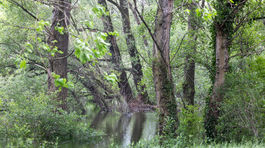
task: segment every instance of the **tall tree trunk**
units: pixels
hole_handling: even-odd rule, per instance
[[[196,43],[197,37],[195,34],[196,28],[196,14],[195,10],[196,8],[196,4],[193,2],[192,2],[189,7],[190,13],[188,20],[188,24],[189,38],[190,39],[189,44],[185,59],[184,74],[183,93],[183,98],[185,102],[185,104],[190,105],[194,105],[195,85],[194,87],[195,77],[195,61],[193,56],[191,56],[195,54],[193,54],[196,50]]]
[[[224,32],[223,28],[222,28],[217,25],[216,24],[215,30],[216,28],[216,50],[215,48],[216,56],[216,70],[213,88],[212,95],[210,98],[208,106],[209,108],[207,115],[207,122],[212,122],[208,125],[210,125],[209,129],[211,129],[212,130],[208,131],[208,136],[212,138],[216,138],[217,132],[215,126],[218,124],[217,121],[219,117],[220,113],[220,105],[223,101],[224,91],[222,90],[225,80],[225,76],[228,69],[228,61],[229,57],[228,52],[228,34]]]
[[[133,96],[131,88],[125,71],[122,62],[122,60],[119,48],[116,41],[116,37],[112,35],[109,35],[107,41],[111,44],[110,49],[110,51],[112,55],[112,63],[114,64],[116,71],[117,69],[120,73],[120,75],[118,77],[118,83],[120,90],[121,95],[125,98],[126,102],[128,102],[133,99]],[[114,30],[110,15],[105,15],[103,16],[102,17],[103,24],[104,26],[104,30],[107,32],[114,32]],[[106,0],[98,0],[98,3],[104,7],[105,7],[106,11],[108,11]]]
[[[155,41],[153,48],[153,57],[154,55],[153,64],[153,73],[156,93],[156,97],[159,107],[160,111],[159,124],[159,131],[160,135],[167,134],[171,134],[176,132],[178,122],[177,113],[177,106],[176,101],[174,95],[174,87],[171,70],[170,63],[170,33],[172,17],[173,4],[174,4],[173,0],[159,0],[158,4],[154,35]],[[168,126],[166,126],[170,128],[165,129],[165,125],[169,123],[166,122],[168,117],[171,121]]]
[[[71,4],[68,0],[56,0],[56,5],[54,5],[53,13],[52,24],[50,28],[50,34],[48,40],[48,41],[50,48],[58,48],[58,51],[63,51],[63,55],[58,52],[57,52],[53,58],[52,55],[49,59],[49,63],[50,63],[48,71],[48,88],[50,92],[54,92],[58,90],[55,85],[54,82],[54,78],[52,77],[52,73],[54,73],[61,76],[59,77],[62,78],[66,78],[67,80],[67,58],[64,58],[67,56],[68,52],[69,35],[68,30],[70,12],[70,8]],[[65,110],[67,109],[67,100],[66,102],[67,94],[67,88],[63,87],[59,93],[58,91],[57,97],[58,101],[61,101],[60,107]],[[61,34],[56,28],[58,27],[63,27],[64,29],[63,34]]]
[[[143,84],[144,85],[141,85],[141,81],[143,76],[142,67],[140,60],[139,54],[136,47],[135,39],[131,30],[130,17],[129,18],[128,0],[120,0],[120,9],[122,18],[123,30],[124,33],[126,37],[126,40],[127,46],[131,60],[132,67],[133,73],[133,77],[134,83],[138,92],[139,92],[139,95],[141,95],[144,102],[145,103],[150,103],[148,99],[148,95],[145,89],[147,87]]]
[[[225,93],[224,87],[226,74],[228,72],[229,62],[229,47],[232,41],[232,34],[234,33],[234,29],[233,25],[235,21],[235,16],[243,7],[247,0],[243,1],[233,1],[236,3],[231,3],[220,0],[216,1],[216,6],[217,16],[215,16],[212,32],[214,37],[215,49],[215,76],[212,76],[213,84],[212,93],[210,97],[207,101],[206,120],[205,125],[206,133],[209,138],[216,138],[217,132],[216,125],[218,124],[218,120],[220,116],[220,106],[223,102],[223,98]]]

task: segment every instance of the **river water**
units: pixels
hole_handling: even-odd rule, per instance
[[[64,148],[107,148],[114,144],[120,147],[126,147],[132,143],[136,143],[142,139],[149,140],[155,136],[158,122],[158,119],[155,112],[139,112],[126,114],[122,114],[109,112],[99,112],[91,116],[90,121],[91,123],[91,127],[99,131],[102,131],[105,135],[99,140],[87,142],[81,142],[83,143],[73,141],[69,141],[59,144],[59,147]]]

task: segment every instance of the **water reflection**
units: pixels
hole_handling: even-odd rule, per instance
[[[103,139],[98,142],[93,144],[89,143],[84,144],[80,143],[66,143],[60,146],[63,147],[73,147],[77,148],[81,147],[85,147],[85,146],[93,148],[99,148],[110,147],[110,146],[113,142],[121,147],[125,147],[129,145],[131,143],[136,143],[141,139],[150,139],[155,136],[157,124],[157,119],[155,113],[149,112],[145,113],[141,112],[125,114],[112,113],[108,112],[97,112],[91,119],[91,127],[95,129],[100,130],[107,134],[107,135],[103,137]]]
[[[143,127],[144,129],[144,124],[146,120],[146,116],[145,113],[139,112],[140,113],[135,113],[135,116],[136,120],[134,122],[133,131],[131,141],[131,143],[137,143],[140,139],[142,137]]]

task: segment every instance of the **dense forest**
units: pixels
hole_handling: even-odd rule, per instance
[[[265,2],[261,0],[0,0],[0,147],[265,147],[265,33]]]

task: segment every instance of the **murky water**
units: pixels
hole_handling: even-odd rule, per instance
[[[60,147],[65,148],[105,148],[110,147],[111,144],[119,145],[121,147],[125,147],[132,143],[137,143],[141,139],[145,139],[147,140],[153,138],[155,135],[157,127],[157,117],[155,113],[149,112],[144,113],[142,112],[126,114],[122,114],[106,112],[99,112],[91,118],[91,127],[97,130],[103,131],[106,135],[102,137],[102,139],[96,142],[93,141],[84,143],[70,141],[60,144]]]

